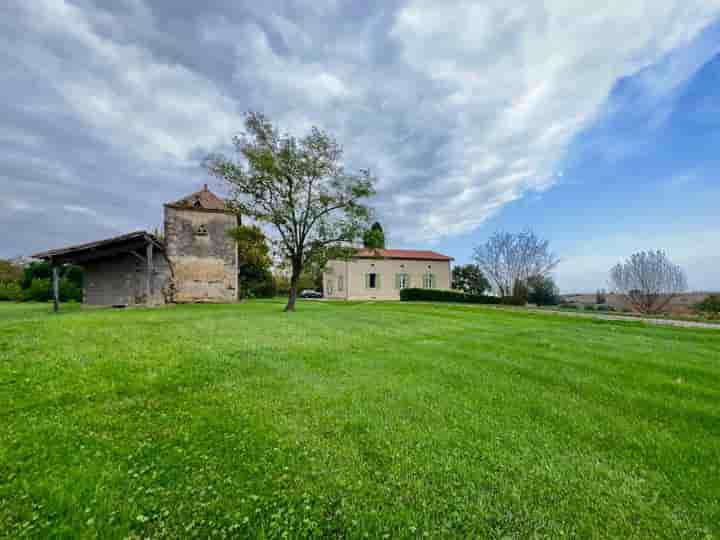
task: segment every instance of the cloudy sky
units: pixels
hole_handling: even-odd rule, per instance
[[[556,276],[563,291],[592,291],[606,285],[608,267],[638,249],[662,248],[687,269],[692,288],[720,290],[720,29],[720,0],[477,1],[369,0],[220,1],[216,0],[4,0],[0,6],[0,144],[0,258],[161,225],[161,204],[196,190],[210,179],[199,164],[209,152],[226,149],[232,135],[241,131],[244,111],[261,109],[287,130],[301,134],[314,124],[332,131],[343,144],[350,167],[369,167],[380,180],[374,204],[394,247],[431,247],[468,263],[474,247],[496,229],[518,230],[529,225],[550,240],[563,261]]]

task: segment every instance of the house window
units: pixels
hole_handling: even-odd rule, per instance
[[[329,279],[327,282],[326,287],[326,291],[327,295],[332,296],[333,294],[333,283],[332,279]]]
[[[410,287],[410,278],[409,274],[405,273],[397,273],[396,276],[396,289],[404,289]]]
[[[339,276],[338,279],[338,283],[337,288],[338,292],[340,292],[344,291],[344,276]]]
[[[380,278],[379,274],[375,273],[369,273],[365,275],[366,279],[366,289],[380,289]]]
[[[202,236],[207,236],[208,234],[207,226],[204,224],[202,224],[197,227],[195,231],[195,235]]]
[[[435,287],[435,275],[430,273],[426,273],[423,277],[423,288],[430,289],[436,288]]]

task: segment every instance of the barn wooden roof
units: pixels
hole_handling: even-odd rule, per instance
[[[151,234],[145,231],[137,231],[126,234],[93,242],[64,247],[34,254],[30,256],[37,259],[50,260],[59,263],[68,263],[79,264],[105,258],[143,248],[151,242],[160,249],[164,249],[163,244]]]

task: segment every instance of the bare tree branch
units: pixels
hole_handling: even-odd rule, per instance
[[[662,250],[635,253],[627,260],[618,264],[611,269],[610,277],[613,287],[639,312],[648,314],[661,312],[672,300],[677,295],[687,290],[687,282],[685,274],[681,267],[672,263]]]

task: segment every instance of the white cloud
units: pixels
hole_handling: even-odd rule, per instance
[[[172,159],[183,162],[195,148],[207,149],[228,141],[239,121],[235,102],[221,93],[213,82],[178,64],[169,64],[158,60],[148,51],[138,46],[118,43],[100,34],[93,23],[93,17],[79,8],[62,0],[39,0],[23,3],[22,7],[26,12],[26,22],[32,31],[49,39],[62,40],[63,47],[52,48],[37,40],[31,45],[16,49],[21,61],[51,81],[68,106],[105,141],[139,155],[146,160]],[[147,10],[141,8],[137,16],[142,16],[144,25],[152,24]],[[60,55],[68,47],[78,52],[70,57]],[[106,17],[95,16],[107,25],[113,22]]]
[[[555,1],[541,2],[488,2],[481,4],[471,1],[438,2],[417,0],[410,2],[399,14],[392,35],[402,44],[404,58],[412,67],[449,88],[446,97],[436,106],[453,121],[446,178],[464,178],[465,182],[447,182],[440,176],[432,187],[432,205],[424,200],[428,189],[417,194],[415,205],[421,223],[415,229],[419,236],[460,233],[476,226],[502,206],[530,190],[544,189],[553,183],[553,168],[563,155],[570,141],[596,117],[616,81],[660,60],[670,50],[685,45],[720,12],[718,0],[670,1],[632,0],[596,3]],[[694,71],[685,65],[672,71],[673,85]],[[485,171],[477,163],[494,163],[493,167]]]

